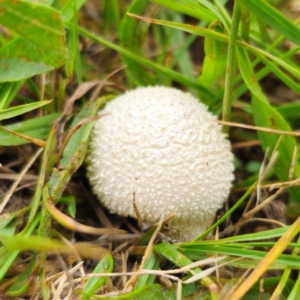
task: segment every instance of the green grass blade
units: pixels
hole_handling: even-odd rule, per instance
[[[171,29],[170,36],[171,34],[170,43],[170,47],[175,50],[173,52],[174,57],[171,64],[173,69],[177,64],[182,75],[194,81],[195,77],[193,68],[193,64],[190,53],[189,53],[188,49],[191,43],[190,39],[186,39],[185,34],[181,31]],[[172,12],[167,15],[171,15],[172,19],[178,22],[183,21],[183,17],[178,14]],[[202,87],[201,83],[200,84]]]
[[[0,120],[3,120],[15,117],[16,116],[21,115],[28,112],[36,109],[46,105],[50,103],[52,101],[45,100],[43,101],[35,102],[28,104],[18,106],[10,108],[0,111]]]
[[[273,29],[277,30],[287,38],[297,45],[300,45],[300,28],[293,24],[290,20],[269,4],[265,1],[259,0],[237,0],[246,7],[255,15],[271,26]]]
[[[151,253],[144,265],[143,269],[148,270],[158,270],[158,269],[160,265],[160,259],[153,253]],[[135,285],[134,289],[137,290],[141,288],[146,285],[153,284],[156,276],[154,275],[140,275]]]
[[[64,6],[61,11],[62,17],[64,22],[65,21],[70,21],[72,18],[74,14],[73,4],[74,0],[69,0]],[[75,0],[75,2],[77,10],[79,10],[81,7],[86,1],[87,0]]]
[[[216,15],[213,12],[206,8],[197,4],[192,5],[192,3],[191,2],[189,6],[188,3],[185,5],[173,0],[151,0],[151,2],[156,3],[160,5],[170,9],[176,12],[190,16],[194,18],[208,22],[208,23],[216,21],[217,19]]]
[[[193,260],[200,260],[208,254],[211,255],[215,254],[220,255],[225,255],[231,258],[226,260],[228,261],[232,260],[232,256],[237,257],[243,257],[245,261],[233,261],[229,264],[242,267],[248,267],[250,266],[255,267],[257,264],[268,252],[261,251],[257,250],[246,249],[247,246],[243,249],[228,245],[219,245],[200,243],[187,243],[180,246],[179,249],[184,255]],[[289,266],[295,269],[300,269],[300,261],[297,257],[293,257],[287,254],[281,254],[276,260],[271,268],[274,269],[283,269]]]
[[[273,239],[279,237],[281,237],[289,228],[289,226],[285,226],[287,227],[282,227],[265,231],[255,233],[247,234],[242,235],[234,236],[220,240],[222,242],[241,242],[252,241],[269,239]]]
[[[82,298],[84,300],[88,300],[98,289],[104,285],[108,278],[109,277],[104,277],[100,276],[102,277],[92,277],[88,279],[83,290],[83,294],[84,294]],[[111,273],[113,270],[114,262],[113,258],[111,254],[107,254],[97,265],[93,271],[92,273],[106,273],[104,272]]]
[[[52,114],[47,116],[42,117],[29,120],[5,126],[9,130],[28,136],[32,138],[44,140],[47,139],[51,129],[51,124],[60,114]],[[22,138],[8,132],[0,129],[0,145],[3,146],[22,145],[30,142],[26,139]]]
[[[20,252],[20,250],[14,250],[16,251],[8,252],[6,259],[5,264],[1,266],[0,271],[0,281],[2,281],[14,262],[18,256]],[[37,216],[33,221],[22,234],[25,237],[29,237],[36,228],[40,220],[40,216]]]
[[[1,111],[9,107],[9,106],[22,86],[23,86],[24,82],[22,79],[21,81],[11,82],[0,83],[0,100],[1,98],[0,105],[0,111]]]

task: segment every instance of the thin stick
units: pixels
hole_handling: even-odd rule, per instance
[[[283,135],[288,135],[298,137],[300,136],[300,132],[285,131],[272,129],[270,128],[255,126],[238,123],[226,121],[217,120],[219,121],[217,121],[219,124],[242,128],[259,131],[263,131],[265,132]]]

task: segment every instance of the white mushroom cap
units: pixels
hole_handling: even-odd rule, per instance
[[[169,223],[171,229],[166,234],[180,241],[187,241],[197,236],[209,227],[216,212],[222,205],[228,196],[233,178],[233,156],[230,150],[230,144],[222,132],[215,116],[208,112],[206,106],[190,95],[174,88],[160,87],[143,87],[125,93],[108,104],[102,112],[107,114],[96,122],[91,139],[89,155],[87,160],[88,168],[88,175],[94,192],[105,206],[112,212],[125,216],[136,217],[133,204],[133,195],[135,191],[135,202],[142,219],[151,224],[158,222],[161,216],[176,214]]]

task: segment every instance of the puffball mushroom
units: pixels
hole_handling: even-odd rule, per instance
[[[88,169],[88,176],[94,192],[100,200],[111,212],[126,216],[136,217],[133,202],[134,192],[136,206],[143,221],[153,224],[159,221],[162,215],[165,217],[171,214],[177,214],[168,222],[169,228],[166,235],[178,241],[188,241],[196,237],[210,226],[217,210],[221,207],[228,195],[233,177],[233,156],[230,150],[230,143],[222,132],[215,116],[208,112],[207,107],[189,94],[173,88],[157,86],[137,88],[115,98],[112,102],[108,103],[103,111],[105,115],[96,122],[92,133],[87,161]]]

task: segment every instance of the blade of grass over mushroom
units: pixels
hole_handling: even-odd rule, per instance
[[[287,38],[289,39],[297,45],[300,45],[300,29],[294,24],[286,17],[266,2],[261,0],[239,0],[240,3],[246,7],[255,15],[271,26],[273,28],[283,34]]]
[[[119,34],[122,47],[132,53],[135,53],[141,56],[141,45],[145,38],[142,34],[140,30],[136,20],[130,17],[126,14],[123,18]],[[146,72],[141,64],[135,60],[133,60],[128,56],[122,55],[123,64],[128,66],[125,69],[125,71],[132,86],[146,85],[153,84],[153,79],[148,72]],[[149,4],[149,0],[136,0],[132,2],[127,11],[129,13],[137,14],[141,14],[146,9]]]
[[[101,287],[105,284],[108,278],[109,277],[105,277],[102,276],[98,277],[93,277],[88,279],[83,290],[83,293],[82,300],[87,300]],[[105,273],[105,272],[109,273],[113,271],[114,263],[113,257],[112,257],[110,253],[109,253],[103,257],[100,261],[95,268],[92,273]]]
[[[167,75],[175,81],[182,84],[186,86],[202,92],[213,96],[213,92],[209,91],[192,80],[185,77],[179,73],[164,66],[160,65],[142,57],[130,52],[127,50],[117,45],[110,42],[99,36],[97,36],[80,27],[78,32],[83,36],[92,40],[96,42],[104,45],[116,51],[125,56],[128,56],[129,58],[138,62],[142,65],[153,69],[156,71],[162,72]],[[67,23],[66,25],[68,28],[69,26]]]

